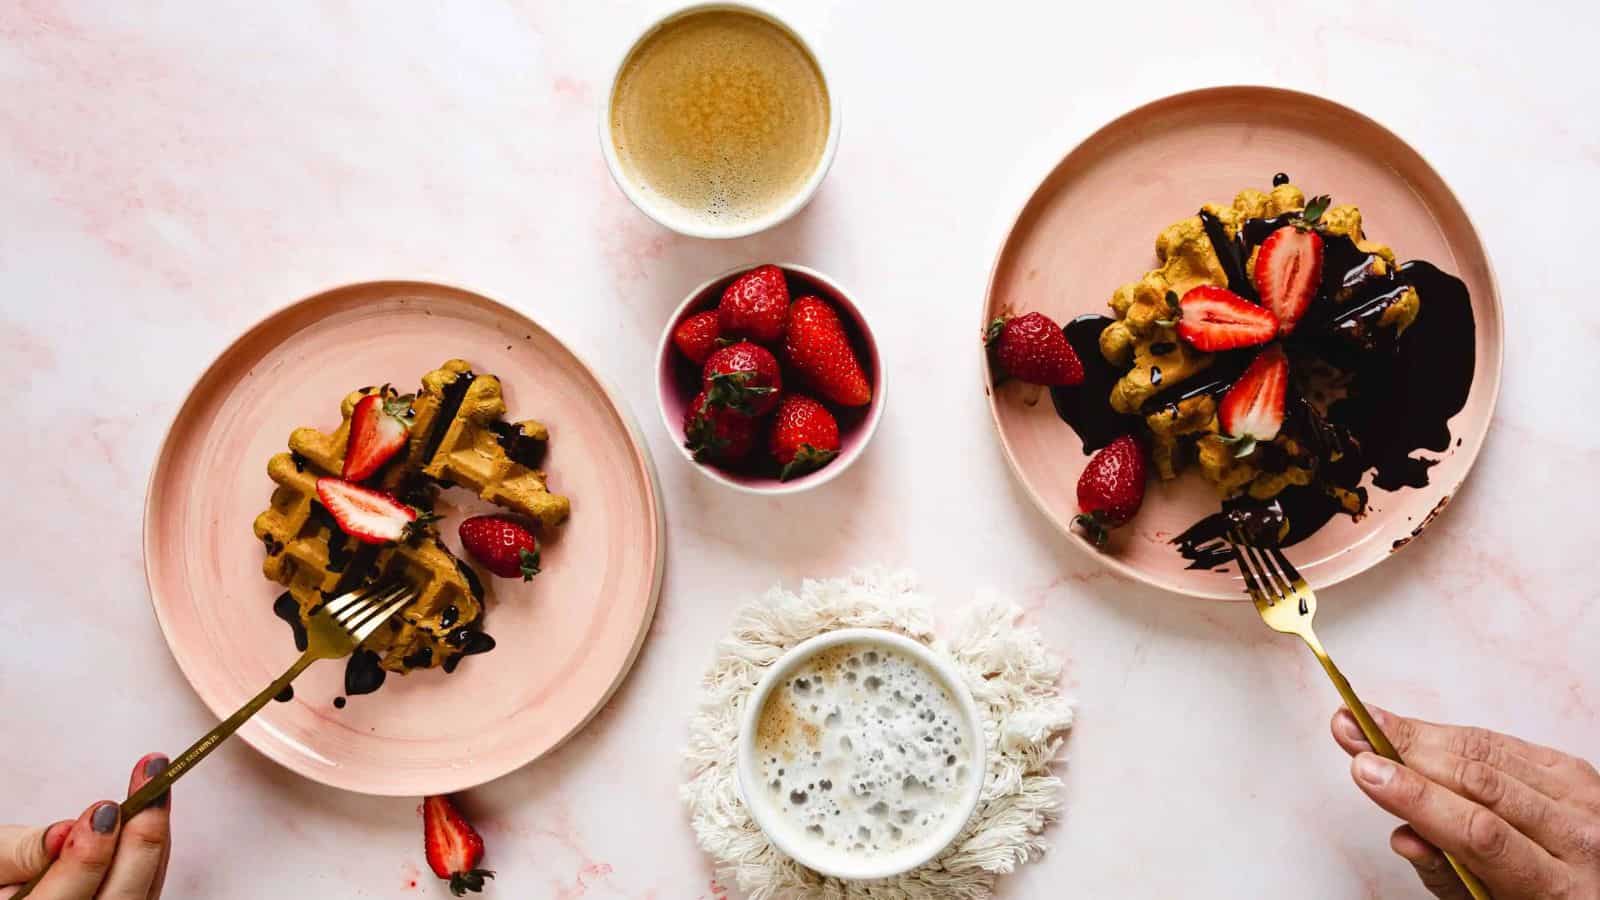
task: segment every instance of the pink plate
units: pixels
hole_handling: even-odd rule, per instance
[[[1180,94],[1140,107],[1098,130],[1061,160],[1027,201],[998,254],[986,296],[984,322],[1004,311],[1040,311],[1063,323],[1081,314],[1108,314],[1107,301],[1116,287],[1139,277],[1155,264],[1154,239],[1161,230],[1208,202],[1228,203],[1243,186],[1269,190],[1274,173],[1285,170],[1307,193],[1324,193],[1361,207],[1367,235],[1394,247],[1399,259],[1426,259],[1466,282],[1476,323],[1476,357],[1473,382],[1464,408],[1450,422],[1452,446],[1436,457],[1427,487],[1390,492],[1372,489],[1371,512],[1359,523],[1341,515],[1287,553],[1313,586],[1323,587],[1360,573],[1404,546],[1448,503],[1482,446],[1498,391],[1502,351],[1502,320],[1497,288],[1487,255],[1460,202],[1424,159],[1389,130],[1353,110],[1310,95],[1262,87],[1225,87]],[[1152,479],[1143,508],[1133,523],[1119,530],[1106,551],[1097,553],[1079,534],[1070,538],[1113,569],[1159,588],[1202,598],[1243,599],[1242,585],[1233,569],[1191,569],[1169,540],[1218,506],[1211,486],[1192,473],[1165,484]],[[990,392],[990,405],[1007,460],[1038,507],[1065,532],[1077,510],[1076,482],[1087,459],[1073,430],[1055,415],[1048,395],[1026,385],[1008,384]]]
[[[342,689],[343,663],[319,662],[297,681],[292,702],[271,704],[239,733],[256,748],[293,771],[334,787],[378,795],[425,795],[466,789],[512,771],[551,750],[587,722],[619,686],[643,642],[658,596],[664,564],[663,527],[652,462],[629,416],[592,371],[558,339],[526,317],[484,297],[456,288],[417,282],[375,282],[342,287],[296,303],[269,317],[230,345],[201,377],[173,422],[151,477],[145,520],[145,564],[154,609],[178,663],[202,699],[219,717],[230,713],[284,670],[296,656],[289,629],[271,611],[280,588],[261,576],[262,549],[250,527],[272,492],[265,465],[296,426],[336,427],[342,396],[356,387],[387,382],[414,389],[423,374],[455,356],[502,378],[511,419],[537,417],[551,429],[548,469],[553,489],[572,497],[573,517],[543,551],[543,572],[529,583],[483,575],[488,586],[486,628],[499,642],[494,652],[468,658],[452,676],[437,669],[390,677],[378,692],[332,706]],[[458,488],[441,494],[442,535],[459,555],[455,523],[492,507]]]

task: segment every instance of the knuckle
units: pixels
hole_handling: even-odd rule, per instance
[[[1488,805],[1498,804],[1503,798],[1506,789],[1504,780],[1496,769],[1483,762],[1467,759],[1457,765],[1455,775],[1456,781],[1470,797]]]
[[[1494,814],[1484,807],[1475,806],[1468,815],[1465,824],[1464,837],[1466,845],[1480,860],[1493,861],[1500,859],[1506,851],[1509,841],[1508,826]]]
[[[1490,761],[1495,745],[1490,733],[1482,728],[1470,727],[1460,729],[1454,732],[1450,740],[1450,750],[1456,755],[1466,759],[1484,762]]]
[[[1591,860],[1600,860],[1600,822],[1589,821],[1576,824],[1571,831],[1571,837],[1574,849],[1579,853]]]
[[[44,865],[44,846],[43,835],[29,832],[11,846],[9,852],[10,862],[16,871],[35,872]]]

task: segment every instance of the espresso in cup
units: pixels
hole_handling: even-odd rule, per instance
[[[748,231],[768,224],[813,187],[813,178],[825,164],[832,125],[829,94],[819,64],[797,37],[784,26],[760,14],[736,7],[697,8],[665,20],[636,44],[618,71],[609,103],[609,136],[619,178],[644,210],[668,225],[708,233]]]
[[[757,720],[754,750],[759,777],[759,802],[775,813],[779,828],[811,858],[861,862],[890,856],[925,844],[953,819],[970,813],[968,790],[975,758],[974,738],[961,706],[937,673],[909,654],[878,642],[854,642],[828,647],[806,660],[770,691]]]

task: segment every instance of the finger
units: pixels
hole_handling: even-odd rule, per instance
[[[1393,832],[1390,843],[1394,852],[1411,863],[1424,887],[1441,900],[1471,900],[1470,892],[1455,874],[1442,852],[1423,840],[1410,826],[1402,825]]]
[[[1337,744],[1349,754],[1353,756],[1363,752],[1373,752],[1374,749],[1367,740],[1354,716],[1347,708],[1341,707],[1335,712],[1330,723],[1330,730]]]
[[[1425,746],[1407,757],[1407,766],[1435,783],[1492,810],[1509,824],[1557,856],[1565,858],[1583,852],[1571,825],[1574,818],[1569,807],[1534,789],[1517,777],[1517,771],[1530,768],[1532,764],[1516,756],[1509,761],[1511,765],[1498,767],[1485,762],[1460,757]]]
[[[0,885],[22,884],[31,879],[58,855],[72,822],[68,820],[50,825],[32,828],[17,826],[0,826]]]
[[[1409,765],[1411,755],[1427,748],[1488,764],[1511,775],[1550,799],[1566,799],[1588,784],[1580,777],[1582,761],[1559,751],[1486,729],[1437,724],[1394,714],[1375,705],[1370,712]],[[1600,797],[1600,784],[1589,789]]]
[[[148,900],[168,849],[170,832],[167,799],[164,794],[148,807],[132,817],[123,825],[112,864],[96,900]],[[130,776],[129,795],[165,769],[170,761],[163,755],[151,754],[139,760]]]
[[[72,825],[57,860],[48,870],[31,896],[37,900],[87,900],[94,897],[112,861],[120,825],[120,810],[115,802],[103,801],[88,808]]]
[[[1487,808],[1462,797],[1407,768],[1370,753],[1362,753],[1351,763],[1355,783],[1379,806],[1408,822],[1420,837],[1444,851],[1450,852],[1484,880],[1494,893],[1510,896],[1562,896],[1558,888],[1567,878],[1566,866]]]

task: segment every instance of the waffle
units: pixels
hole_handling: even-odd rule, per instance
[[[385,627],[367,639],[352,661],[394,672],[441,666],[451,672],[463,656],[493,648],[493,640],[481,632],[483,589],[478,577],[443,545],[432,525],[423,525],[409,542],[372,546],[345,535],[316,498],[316,480],[341,474],[353,410],[360,398],[378,389],[366,388],[347,394],[341,405],[342,422],[332,433],[300,427],[289,436],[289,452],[277,454],[268,462],[268,475],[276,484],[268,509],[255,518],[253,531],[266,547],[263,575],[288,589],[302,622],[327,599],[369,581],[395,576],[416,588],[419,596]],[[506,423],[498,378],[474,375],[464,361],[452,360],[427,375],[413,405],[414,421],[406,450],[375,477],[376,485],[423,509],[431,509],[439,487],[461,484],[493,503],[531,518],[545,532],[563,522],[571,509],[568,499],[548,492],[544,473],[531,466],[541,459],[549,434],[539,422]]]

